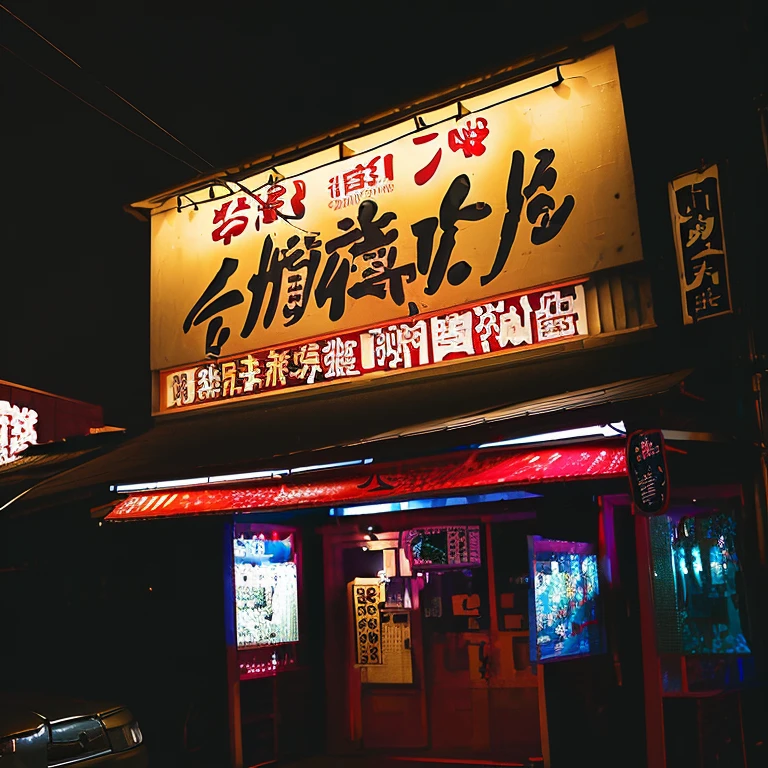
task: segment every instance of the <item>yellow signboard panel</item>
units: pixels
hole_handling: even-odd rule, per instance
[[[565,281],[642,258],[634,186],[615,55],[610,47],[579,61],[456,104],[346,144],[333,154],[327,150],[287,166],[268,170],[238,182],[224,181],[161,205],[152,215],[151,362],[153,370],[173,368],[217,356],[228,356],[405,320],[531,288]]]

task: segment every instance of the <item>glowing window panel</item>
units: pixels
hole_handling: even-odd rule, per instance
[[[601,611],[596,547],[585,543],[547,540],[531,536],[532,622],[536,632],[531,632],[531,661],[545,662],[595,654],[604,653],[604,634]]]

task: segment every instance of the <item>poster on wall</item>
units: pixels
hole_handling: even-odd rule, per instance
[[[627,466],[633,503],[636,510],[645,515],[661,515],[666,511],[669,501],[669,488],[666,450],[663,435],[660,430],[639,430],[629,436],[627,442]]]
[[[361,682],[372,684],[413,684],[413,672],[410,617],[410,611],[398,611],[386,610],[381,612],[382,656],[382,663],[378,665],[367,665],[361,667]]]
[[[401,544],[413,568],[462,568],[481,566],[480,526],[434,526],[432,527],[407,530],[401,536]]]
[[[356,578],[352,585],[352,612],[356,642],[356,665],[361,666],[383,664],[381,616],[381,607],[384,602],[384,597],[382,585],[378,579],[362,578]]]
[[[702,320],[732,312],[727,254],[723,228],[719,170],[715,163],[704,170],[687,173],[673,180],[669,185],[670,206],[678,265],[684,323],[691,324]]]
[[[298,613],[298,583],[297,570],[292,551],[292,537],[270,539],[261,534],[247,537],[234,538],[235,611],[238,648],[255,648],[264,646],[298,642],[299,638]]]
[[[551,540],[533,536],[528,538],[532,583],[530,613],[530,624],[536,629],[530,633],[531,661],[546,662],[602,653],[605,649],[603,624],[601,612],[597,552],[595,547],[589,543]]]

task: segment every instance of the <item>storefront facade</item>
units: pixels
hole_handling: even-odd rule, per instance
[[[311,398],[328,388],[377,387],[399,377],[422,377],[420,387],[462,365],[514,366],[517,353],[552,355],[554,345],[572,349],[654,326],[650,281],[645,271],[615,50],[610,46],[479,93],[471,93],[378,131],[366,133],[231,182],[219,179],[163,201],[152,201],[152,359],[157,381],[155,407],[158,417],[286,395]],[[426,750],[437,756],[529,759],[547,751],[543,689],[528,660],[528,537],[537,531],[531,510],[507,511],[507,503],[465,503],[445,517],[444,495],[451,487],[499,490],[501,500],[537,496],[510,489],[515,471],[530,485],[536,454],[476,449],[465,454],[437,455],[404,470],[404,479],[371,457],[345,481],[332,473],[328,479],[341,506],[383,498],[390,487],[406,505],[434,489],[436,510],[396,521],[376,519],[365,534],[355,535],[356,526],[323,526],[326,678],[330,750]],[[235,761],[251,766],[280,756],[278,678],[300,676],[298,533],[236,522],[235,587],[239,682],[231,679]],[[575,468],[556,451],[537,469],[545,480],[623,476],[623,443],[607,451],[572,447]],[[197,510],[233,512],[238,494],[254,494],[242,511],[273,510],[280,498],[256,498],[269,490],[264,484],[229,489],[189,493]],[[409,537],[460,540],[467,552],[420,565]],[[151,507],[173,515],[171,492],[147,498],[137,494],[113,510],[108,519],[131,519]],[[309,477],[295,501],[326,507],[334,498]],[[587,542],[597,578],[596,505]],[[581,653],[602,651],[600,629]],[[378,436],[360,425],[363,443]],[[512,558],[498,542],[508,536]],[[355,627],[353,648],[347,644],[350,624]]]
[[[211,542],[211,557],[221,558],[231,764],[249,767],[313,751],[517,765],[567,765],[580,740],[593,760],[643,766],[705,765],[713,753],[739,766],[756,765],[762,650],[760,616],[764,567],[761,455],[750,365],[741,364],[750,304],[727,257],[745,243],[730,235],[721,164],[691,159],[674,130],[659,162],[636,117],[652,92],[665,104],[665,83],[649,85],[641,54],[650,34],[627,23],[601,37],[289,152],[202,179],[136,205],[152,222],[152,360],[156,428],[92,470],[91,482],[108,477],[117,501],[105,520],[152,527],[151,519],[220,515],[223,541]],[[628,482],[627,435],[660,429],[668,452],[664,503],[655,514],[641,514]],[[323,744],[295,736],[321,719]]]
[[[759,642],[748,616],[754,597],[743,583],[750,558],[743,452],[676,428],[689,396],[680,393],[681,378],[661,376],[613,393],[611,412],[586,405],[555,416],[564,434],[528,443],[498,446],[478,442],[488,429],[459,431],[475,448],[396,462],[359,459],[277,469],[261,482],[182,484],[180,488],[134,489],[106,518],[151,527],[153,519],[220,514],[225,532],[224,588],[230,647],[230,710],[235,764],[252,765],[293,756],[300,745],[294,735],[317,723],[317,706],[324,705],[325,746],[328,753],[526,765],[533,756],[555,766],[569,760],[572,739],[589,737],[597,761],[625,752],[627,764],[687,765],[730,744],[746,762],[749,745],[758,740],[741,710],[754,706]],[[670,475],[676,482],[666,514],[650,519],[635,512],[626,481],[625,437],[572,437],[596,424],[620,426],[613,415],[622,412],[644,424],[652,412],[667,423]],[[534,415],[501,420],[509,435],[541,418]],[[723,722],[719,731],[690,727],[703,715]],[[393,448],[410,452],[409,435],[392,438]],[[701,467],[718,467],[717,478],[701,481]],[[588,403],[586,390],[573,400]]]

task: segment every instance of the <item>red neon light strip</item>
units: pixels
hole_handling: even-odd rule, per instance
[[[624,445],[586,445],[521,451],[503,450],[466,452],[378,465],[357,466],[341,471],[311,473],[305,476],[277,480],[271,479],[245,487],[215,487],[134,494],[118,504],[106,517],[112,520],[139,519],[219,512],[369,504],[448,492],[553,481],[626,476],[626,466]]]

